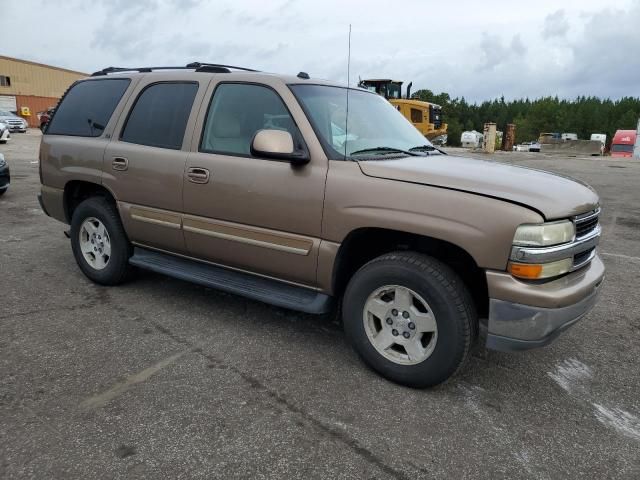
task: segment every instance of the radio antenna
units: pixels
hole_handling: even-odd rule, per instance
[[[346,162],[347,152],[348,130],[349,104],[349,100],[350,78],[350,64],[351,42],[351,33],[352,27],[349,23],[348,44],[348,48],[347,71],[347,81],[346,104],[345,129],[344,154],[345,160]]]

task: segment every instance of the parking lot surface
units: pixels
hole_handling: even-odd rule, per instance
[[[430,390],[412,390],[388,382],[366,368],[346,343],[340,325],[329,317],[315,317],[273,307],[142,271],[124,286],[105,288],[90,283],[76,266],[63,224],[44,216],[37,203],[39,131],[13,135],[9,144],[0,146],[12,170],[12,185],[0,202],[0,478],[542,478],[640,478],[640,162],[602,158],[562,158],[533,153],[495,153],[496,160],[560,172],[591,184],[601,195],[603,235],[600,251],[608,272],[598,305],[587,317],[546,348],[514,355],[477,348],[465,369],[446,384]]]

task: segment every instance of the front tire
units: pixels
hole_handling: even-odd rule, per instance
[[[413,252],[396,252],[381,256],[364,265],[351,279],[344,294],[343,321],[346,335],[355,350],[367,365],[386,378],[397,383],[416,388],[430,387],[443,382],[455,374],[464,363],[468,356],[477,318],[473,302],[467,289],[460,278],[450,267],[429,256]]]
[[[122,283],[127,277],[130,271],[129,259],[132,254],[132,247],[126,235],[116,208],[103,197],[93,197],[82,202],[73,213],[70,232],[72,250],[77,263],[84,274],[93,281],[102,285],[116,285]]]

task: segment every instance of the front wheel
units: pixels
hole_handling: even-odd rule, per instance
[[[117,285],[125,280],[130,270],[129,259],[132,253],[132,247],[126,235],[116,208],[103,197],[95,197],[84,201],[75,209],[72,218],[70,234],[73,253],[79,267],[87,277],[98,284],[107,285]]]
[[[429,256],[412,252],[397,252],[381,256],[364,265],[351,279],[344,295],[343,320],[346,335],[356,351],[368,366],[392,381],[412,387],[422,388],[437,385],[455,374],[464,363],[469,353],[476,316],[474,305],[468,290],[455,272],[445,264]]]

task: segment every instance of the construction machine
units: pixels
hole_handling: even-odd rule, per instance
[[[412,83],[408,84],[405,97],[402,96],[402,81],[398,81],[387,79],[366,79],[359,82],[358,86],[374,92],[384,97],[426,137],[430,140],[447,134],[447,124],[443,122],[442,107],[439,105],[411,98],[411,89]]]

